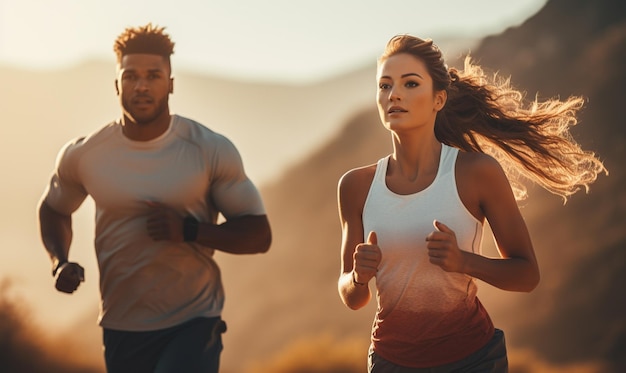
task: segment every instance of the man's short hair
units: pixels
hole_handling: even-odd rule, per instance
[[[174,44],[171,40],[168,34],[164,33],[164,27],[153,26],[150,22],[144,26],[126,28],[123,33],[118,36],[114,44],[114,50],[116,54],[118,64],[121,63],[122,57],[129,54],[150,54],[159,55],[165,58],[169,64],[170,57],[174,52]]]

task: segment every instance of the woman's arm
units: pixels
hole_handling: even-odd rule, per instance
[[[457,173],[460,196],[466,206],[477,218],[488,220],[501,258],[489,258],[459,249],[453,231],[442,222],[435,223],[435,230],[427,238],[431,262],[440,265],[444,270],[464,273],[504,290],[526,292],[532,291],[539,283],[540,275],[532,243],[526,225],[518,207],[508,180],[499,163],[494,159],[483,154],[469,153],[458,153],[462,164],[457,168],[463,171]]]
[[[375,234],[370,233],[367,243],[363,243],[364,234],[362,220],[362,211],[375,168],[370,167],[350,171],[339,180],[338,191],[338,199],[339,215],[342,229],[341,260],[342,270],[338,282],[339,295],[346,306],[355,310],[364,307],[372,297],[368,283],[375,275],[382,256],[376,242]]]

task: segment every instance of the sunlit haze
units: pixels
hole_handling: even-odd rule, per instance
[[[44,304],[65,309],[56,319],[57,326],[70,324],[97,304],[97,272],[92,248],[93,210],[90,202],[77,212],[72,257],[87,265],[87,281],[81,292],[68,298],[51,290],[48,259],[40,242],[34,215],[35,207],[51,171],[56,153],[70,138],[88,133],[119,115],[111,77],[102,71],[100,66],[114,66],[113,41],[127,27],[151,23],[165,27],[176,44],[173,60],[178,91],[172,97],[173,109],[231,137],[240,150],[251,178],[261,185],[281,174],[286,167],[325,143],[346,120],[365,105],[373,103],[374,72],[344,82],[331,82],[303,101],[305,85],[373,65],[388,39],[399,32],[434,38],[439,44],[443,38],[476,40],[520,24],[540,10],[547,0],[523,0],[512,2],[493,0],[449,0],[444,2],[407,0],[294,1],[290,0],[242,1],[150,1],[0,0],[0,67],[13,72],[4,82],[6,98],[1,102],[7,122],[21,124],[0,126],[1,149],[7,155],[0,160],[3,175],[16,175],[1,185],[3,211],[17,211],[2,228],[1,246],[29,249],[6,252],[10,257],[0,261],[0,274],[14,279],[16,288],[33,306],[36,318],[45,317]],[[211,77],[232,78],[242,81],[236,94],[237,100],[225,99],[223,91],[212,93],[217,84]],[[83,62],[96,60],[103,62],[85,75],[72,78]],[[276,85],[249,87],[249,81],[296,84],[292,87]],[[235,98],[235,85],[227,81],[221,87]],[[14,140],[30,135],[28,147]]]
[[[529,199],[519,204],[531,234],[541,271],[541,285],[530,294],[504,291],[479,280],[480,297],[497,327],[506,330],[512,371],[597,373],[611,371],[600,366],[606,361],[624,362],[620,348],[626,303],[613,300],[625,281],[626,207],[622,113],[626,38],[626,8],[615,0],[576,1],[558,0],[432,0],[238,0],[234,1],[164,0],[0,0],[0,111],[4,120],[0,127],[0,229],[0,330],[5,323],[1,312],[8,310],[35,331],[28,340],[37,341],[48,335],[64,340],[51,353],[64,360],[71,356],[102,364],[101,330],[98,325],[99,271],[94,249],[95,205],[89,197],[72,216],[73,236],[69,259],[85,267],[85,281],[72,296],[55,291],[49,258],[41,242],[36,208],[55,166],[55,157],[66,142],[89,134],[121,116],[121,107],[115,89],[114,39],[126,28],[148,24],[165,27],[175,44],[173,59],[174,93],[168,100],[170,112],[190,118],[231,139],[242,156],[247,176],[259,187],[273,230],[272,248],[264,255],[233,255],[215,251],[227,295],[223,315],[230,327],[224,338],[224,373],[287,372],[279,369],[244,369],[244,365],[274,360],[278,367],[288,357],[301,364],[307,360],[298,356],[324,356],[323,363],[340,365],[349,359],[365,364],[376,299],[356,313],[346,308],[337,293],[337,276],[340,270],[341,227],[337,209],[337,183],[348,169],[374,163],[393,149],[392,138],[381,123],[376,105],[376,60],[392,36],[405,33],[436,41],[450,67],[462,68],[462,57],[469,53],[487,74],[496,71],[499,77],[511,75],[511,84],[525,93],[527,98],[580,95],[586,99],[574,136],[585,148],[598,154],[612,174],[600,177],[587,194],[581,190],[564,205],[562,199],[529,185]],[[487,221],[483,248],[486,256],[500,256]],[[68,349],[70,340],[80,348]]]
[[[547,0],[521,0],[517,1],[481,0],[416,1],[412,0],[345,0],[293,1],[289,0],[245,1],[140,1],[0,0],[0,64],[38,69],[53,69],[75,64],[87,59],[113,59],[112,42],[125,27],[151,23],[166,27],[176,44],[174,62],[179,68],[245,79],[291,82],[307,82],[347,70],[377,56],[388,39],[395,34],[408,33],[436,39],[442,36],[478,37],[503,31],[508,27],[518,25],[541,8]]]

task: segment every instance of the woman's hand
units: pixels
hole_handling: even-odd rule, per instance
[[[432,232],[426,237],[428,253],[431,263],[437,265],[447,272],[456,272],[463,273],[465,264],[463,252],[458,246],[456,238],[455,232],[447,226],[439,221],[435,220],[433,224],[436,230]]]
[[[382,254],[377,242],[376,232],[370,232],[366,243],[357,244],[353,256],[353,279],[356,283],[363,284],[367,283],[375,276],[382,258]]]

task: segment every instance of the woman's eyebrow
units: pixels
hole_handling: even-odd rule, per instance
[[[424,78],[420,75],[416,73],[406,73],[408,74],[404,74],[400,77],[405,78],[411,76],[416,76],[420,78],[421,79],[422,79]]]
[[[417,73],[407,73],[402,75],[401,74],[401,78],[405,78],[411,76],[416,76],[420,78],[421,79],[423,79],[423,77]],[[389,76],[382,76],[378,79],[391,79],[391,77]]]

